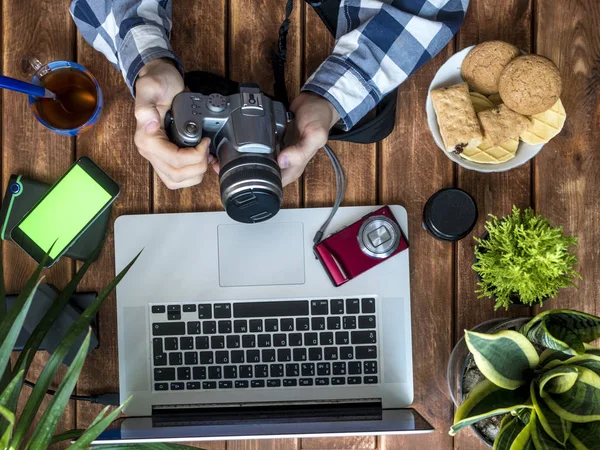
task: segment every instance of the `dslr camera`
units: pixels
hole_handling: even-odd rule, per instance
[[[283,196],[281,173],[277,161],[286,127],[292,116],[282,103],[272,100],[261,92],[256,84],[240,84],[239,93],[227,96],[218,94],[204,95],[196,93],[182,92],[175,97],[171,110],[167,113],[165,127],[172,141],[180,147],[196,146],[204,136],[211,138],[210,153],[216,157],[220,164],[219,182],[222,203],[228,215],[236,221],[246,223],[255,223],[264,221],[276,215],[280,208]]]

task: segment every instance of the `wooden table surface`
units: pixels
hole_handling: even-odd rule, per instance
[[[480,235],[486,214],[506,215],[513,205],[534,208],[581,239],[577,252],[583,279],[578,289],[564,290],[551,306],[571,307],[591,313],[600,314],[599,246],[596,241],[600,223],[600,151],[600,3],[596,0],[472,0],[466,19],[455,39],[437,57],[422,68],[400,88],[396,129],[390,137],[376,145],[334,144],[348,179],[344,205],[401,204],[408,209],[411,240],[411,265],[415,408],[437,428],[433,434],[419,436],[213,442],[202,445],[210,450],[383,449],[481,449],[485,446],[468,430],[453,438],[447,433],[454,411],[446,386],[445,371],[451,349],[464,330],[492,317],[529,314],[528,308],[494,312],[492,300],[477,299],[472,265],[473,241],[471,236],[456,244],[438,242],[421,230],[421,211],[427,198],[442,187],[457,186],[473,194],[481,212],[474,234]],[[34,120],[23,94],[2,92],[2,187],[12,173],[18,173],[53,183],[79,156],[89,155],[120,183],[122,190],[113,210],[114,217],[124,214],[220,210],[217,177],[211,172],[201,186],[178,191],[168,191],[134,147],[133,101],[119,73],[79,36],[67,11],[69,0],[2,0],[2,74],[22,78],[21,58],[33,54],[43,61],[74,60],[85,66],[99,79],[107,103],[98,126],[76,139],[53,134]],[[506,173],[485,174],[468,171],[452,164],[435,145],[425,122],[425,100],[428,86],[436,70],[454,51],[490,39],[504,39],[523,49],[549,57],[559,65],[564,87],[562,98],[568,116],[564,130],[532,162]],[[172,44],[188,70],[201,69],[229,75],[232,79],[258,82],[266,92],[272,88],[272,76],[268,56],[284,13],[284,0],[175,0]],[[293,94],[330,51],[333,42],[315,14],[302,4],[295,8],[289,39],[288,89]],[[78,394],[118,391],[118,373],[115,296],[100,311],[100,348],[89,357],[77,387]],[[285,207],[331,206],[335,190],[333,171],[324,154],[319,154],[309,165],[302,180],[285,189]],[[18,292],[34,265],[13,244],[5,245],[4,268],[9,292]],[[97,290],[114,276],[113,240],[111,236],[101,256],[81,284],[81,290]],[[98,405],[70,402],[59,428],[86,427],[101,409]],[[77,266],[65,258],[46,273],[46,281],[64,287]],[[33,378],[47,357],[39,353],[29,378]]]

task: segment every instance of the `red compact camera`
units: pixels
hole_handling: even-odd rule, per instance
[[[322,264],[335,286],[339,286],[363,273],[408,248],[408,243],[397,221],[389,207],[385,206],[365,216],[356,222],[323,240],[314,247],[315,254]]]

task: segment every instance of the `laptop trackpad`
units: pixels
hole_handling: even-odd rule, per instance
[[[244,225],[218,225],[219,277],[219,284],[223,287],[255,286],[301,284],[305,283],[304,248],[304,237],[303,226],[302,222],[288,223],[265,222],[260,224]]]

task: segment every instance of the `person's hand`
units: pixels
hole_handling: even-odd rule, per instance
[[[290,124],[286,136],[286,140],[290,145],[281,152],[278,158],[278,163],[282,171],[282,182],[284,186],[291,183],[300,177],[311,158],[315,155],[317,151],[327,143],[329,131],[340,119],[339,114],[333,105],[323,97],[307,92],[303,92],[298,95],[291,104],[290,109],[295,114],[295,118]]]
[[[169,189],[177,189],[195,185],[201,182],[209,164],[214,158],[208,153],[210,139],[205,138],[194,148],[181,148],[169,141],[164,128],[164,120],[166,113],[171,107],[172,101],[176,95],[184,90],[184,82],[180,73],[169,59],[159,59],[146,64],[140,72],[135,84],[136,91],[135,108],[135,114],[137,125],[134,141],[139,153],[149,161],[160,178]]]

